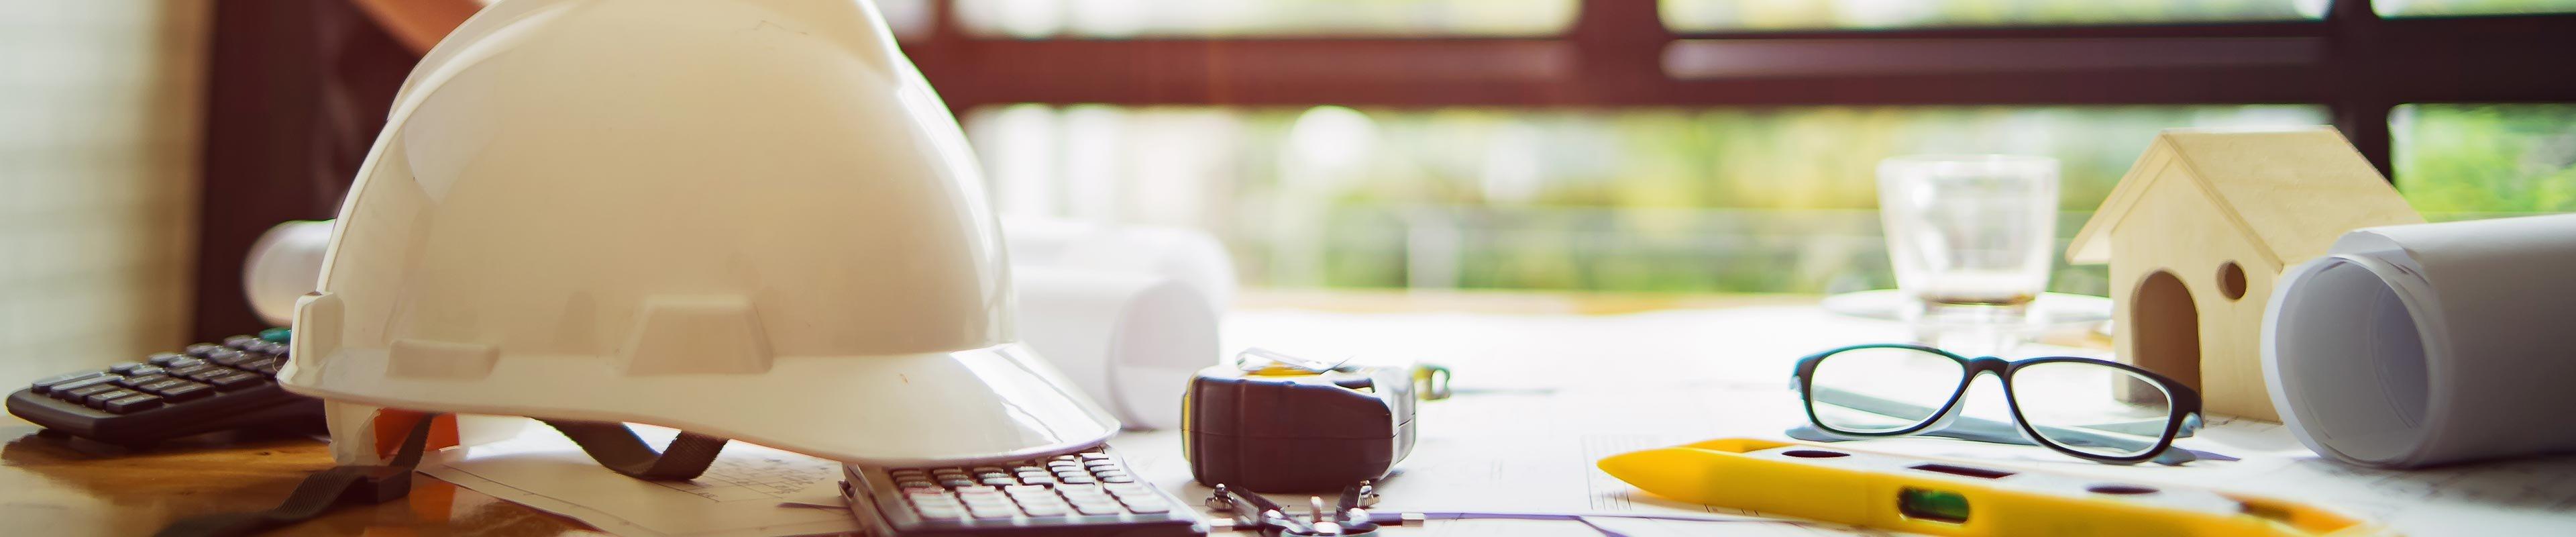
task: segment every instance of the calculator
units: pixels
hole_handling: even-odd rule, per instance
[[[57,433],[125,447],[146,447],[164,440],[210,432],[260,426],[275,426],[319,430],[323,423],[321,400],[286,392],[273,379],[288,357],[289,329],[275,328],[253,335],[232,336],[219,343],[196,343],[180,351],[154,354],[140,361],[118,364],[103,370],[81,371],[35,380],[28,387],[10,394],[5,405],[10,413]]]
[[[1154,537],[1207,535],[1208,527],[1192,509],[1161,489],[1137,480],[1107,448],[1093,448],[1078,453],[982,465],[910,468],[845,466],[844,492],[852,511],[874,537],[977,536]]]

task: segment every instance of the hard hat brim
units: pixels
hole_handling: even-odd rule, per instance
[[[290,392],[339,401],[414,410],[650,424],[723,437],[845,462],[894,466],[973,464],[1068,452],[1103,443],[1121,428],[1116,419],[1082,394],[1025,344],[1010,343],[965,351],[866,357],[779,357],[765,375],[711,374],[616,375],[613,360],[588,356],[529,356],[497,361],[490,374],[473,379],[388,376],[388,350],[344,347],[323,360],[294,359],[278,376]]]

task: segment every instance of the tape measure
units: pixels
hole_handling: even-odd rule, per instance
[[[1234,364],[1209,367],[1196,374],[1184,397],[1183,432],[1184,453],[1198,482],[1213,487],[1219,485],[1260,492],[1299,492],[1338,491],[1361,481],[1382,478],[1409,453],[1415,441],[1415,404],[1418,399],[1446,398],[1448,370],[1436,366],[1366,367],[1314,361],[1262,349],[1249,349]]]
[[[2083,477],[1993,468],[1971,463],[1873,453],[1811,443],[1742,439],[1720,439],[1618,455],[1599,460],[1600,469],[1649,493],[1688,502],[1904,532],[1964,536],[2013,535],[2160,536],[2324,536],[2347,537],[2394,535],[2385,529],[2318,508],[2285,501],[2205,490],[2113,482]]]

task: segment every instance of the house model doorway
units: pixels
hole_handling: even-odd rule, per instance
[[[2140,337],[2133,349],[2136,355],[2131,363],[2175,379],[2197,390],[2201,389],[2201,369],[2200,318],[2188,288],[2171,272],[2159,270],[2147,276],[2131,294],[2129,314]]]

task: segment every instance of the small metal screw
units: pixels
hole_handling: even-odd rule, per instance
[[[1218,484],[1213,489],[1212,494],[1204,504],[1212,511],[1223,513],[1233,511],[1233,504],[1229,497],[1229,490],[1226,485]]]

